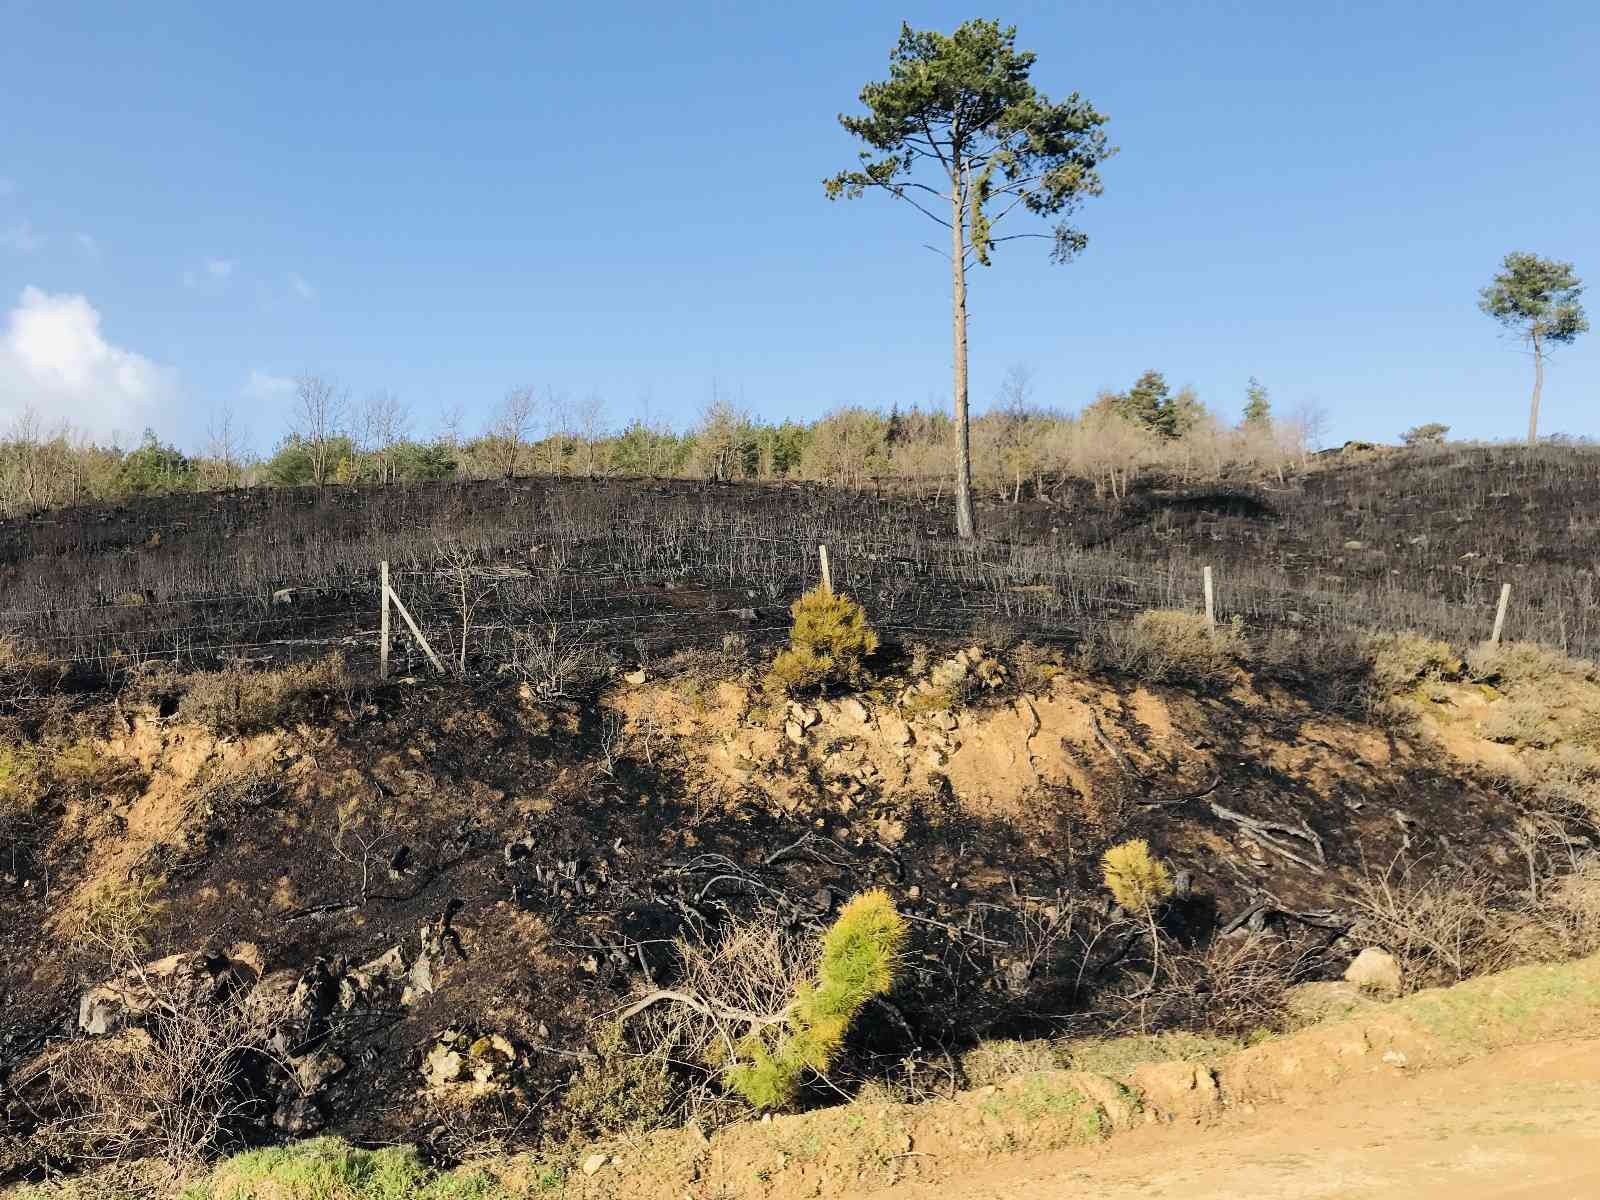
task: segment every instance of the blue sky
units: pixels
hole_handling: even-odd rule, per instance
[[[1018,3],[993,11],[941,3],[889,4],[94,4],[0,0],[0,410],[25,402],[131,438],[145,423],[192,442],[216,403],[233,401],[260,446],[284,431],[283,379],[308,369],[338,378],[357,398],[383,387],[409,401],[425,434],[438,410],[460,404],[470,429],[516,384],[602,397],[616,423],[643,411],[685,424],[718,387],[761,415],[814,415],[840,403],[948,402],[948,270],[923,244],[939,230],[886,197],[830,204],[819,180],[854,161],[854,146],[834,119],[884,67],[901,20],[947,30],[979,14],[1015,23],[1047,93],[1081,92],[1112,117],[1104,194],[1079,213],[1091,245],[1076,264],[1052,267],[1034,242],[1007,245],[972,284],[973,397],[984,404],[1014,363],[1032,369],[1036,400],[1071,409],[1155,366],[1231,415],[1253,373],[1284,409],[1313,400],[1331,415],[1330,438],[1390,438],[1412,423],[1443,419],[1464,436],[1513,437],[1523,428],[1532,366],[1476,309],[1476,292],[1511,248],[1569,259],[1597,285],[1590,304],[1600,318],[1600,7],[1586,0],[1485,3]],[[1600,332],[1561,354],[1547,376],[1544,428],[1600,435]]]

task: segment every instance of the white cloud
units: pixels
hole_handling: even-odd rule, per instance
[[[288,377],[276,376],[253,368],[249,374],[243,389],[244,396],[249,399],[264,402],[280,400],[292,393],[294,388],[294,380]]]
[[[101,316],[81,294],[50,294],[30,285],[24,288],[0,335],[0,419],[12,420],[30,406],[50,429],[62,420],[103,439],[117,433],[130,440],[146,426],[159,423],[163,406],[172,403],[176,389],[176,372],[139,354],[108,342],[101,333]]]
[[[185,268],[181,278],[185,288],[192,289],[220,287],[232,277],[236,264],[235,260],[212,257],[207,257],[196,267]]]
[[[316,292],[312,285],[303,277],[292,272],[288,277],[288,282],[295,293],[303,299],[310,300],[315,298]]]
[[[26,222],[21,222],[12,225],[0,232],[0,245],[12,251],[25,254],[34,252],[43,247],[45,239]]]

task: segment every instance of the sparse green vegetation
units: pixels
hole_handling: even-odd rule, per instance
[[[941,686],[931,686],[925,689],[914,690],[905,698],[901,705],[902,712],[907,717],[913,719],[948,711],[957,704],[958,696],[952,688]]]
[[[595,1058],[586,1061],[561,1092],[557,1105],[545,1126],[545,1137],[550,1147],[561,1147],[570,1158],[571,1148],[588,1138],[617,1135],[634,1136],[670,1126],[682,1118],[678,1111],[679,1095],[661,1056],[634,1053],[626,1043],[621,1026],[613,1021],[602,1028],[594,1042]]]
[[[285,1147],[247,1151],[222,1162],[211,1175],[185,1189],[181,1200],[491,1200],[508,1195],[489,1175],[469,1170],[442,1171],[427,1164],[414,1147],[387,1147],[375,1150],[360,1149],[338,1138],[322,1137]]]

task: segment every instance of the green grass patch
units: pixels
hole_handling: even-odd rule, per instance
[[[441,1172],[427,1165],[414,1148],[404,1146],[363,1151],[338,1138],[322,1137],[287,1147],[248,1151],[223,1162],[209,1176],[185,1189],[181,1200],[500,1200],[508,1195],[494,1180],[478,1171]]]

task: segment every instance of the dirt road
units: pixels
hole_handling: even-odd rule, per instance
[[[1543,1044],[1498,1052],[1461,1067],[1431,1071],[1414,1077],[1367,1079],[1304,1107],[1285,1103],[1230,1117],[1210,1127],[1153,1127],[1118,1137],[1102,1147],[956,1169],[937,1183],[908,1183],[874,1194],[875,1200],[1255,1200],[1600,1200],[1600,1039]]]

